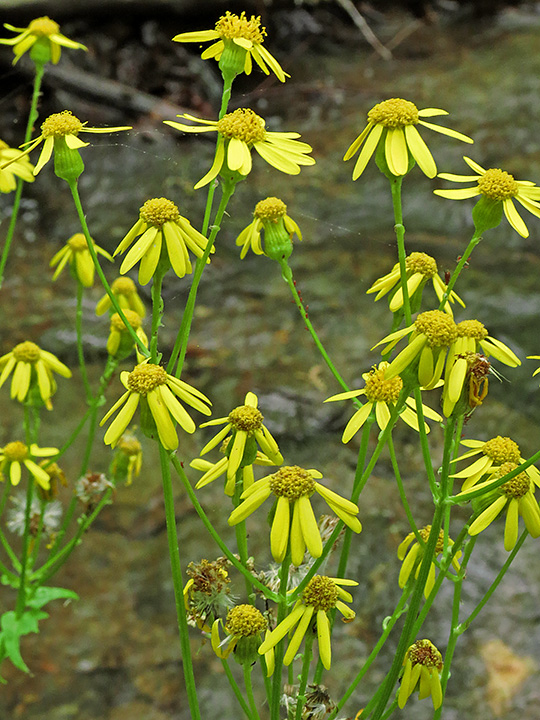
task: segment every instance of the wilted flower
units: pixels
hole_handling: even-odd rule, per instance
[[[146,310],[144,304],[138,294],[137,287],[131,278],[127,277],[119,277],[114,280],[111,285],[111,290],[119,305],[122,310],[128,309],[137,313],[141,318],[145,318]],[[96,315],[100,316],[113,307],[108,294],[105,294],[98,302],[96,306]]]
[[[434,709],[440,707],[443,698],[440,677],[444,665],[441,654],[429,640],[423,639],[416,642],[408,648],[404,660],[404,670],[398,695],[398,705],[402,710],[410,695],[418,688],[420,700],[431,696]]]
[[[398,548],[397,555],[402,562],[402,566],[399,575],[398,583],[400,588],[404,587],[414,569],[416,568],[415,576],[417,578],[424,552],[424,546],[417,541],[413,542],[417,536],[411,531],[400,544]],[[436,566],[432,560],[428,576],[424,589],[424,594],[427,599],[435,583],[436,573]],[[439,537],[435,548],[434,555],[437,556],[444,551],[444,531],[440,530]],[[418,531],[425,544],[428,541],[431,530],[431,525],[427,525]],[[454,556],[452,560],[452,566],[457,573],[461,569],[458,561],[462,554],[459,550]],[[450,537],[447,540],[447,546],[450,547],[454,544]]]

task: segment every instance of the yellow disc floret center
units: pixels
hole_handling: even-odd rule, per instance
[[[145,364],[136,367],[129,375],[127,382],[128,389],[141,395],[145,395],[160,386],[166,384],[167,380],[167,373],[161,366],[150,364]]]
[[[217,130],[224,138],[235,138],[249,144],[261,141],[265,138],[265,120],[249,108],[239,108],[233,112],[225,115],[222,119],[217,122]]]
[[[238,637],[249,637],[257,634],[267,629],[267,621],[259,610],[253,606],[248,604],[241,604],[231,609],[227,615],[226,628],[231,635]]]
[[[127,277],[121,277],[114,280],[111,286],[111,289],[114,294],[119,294],[128,295],[132,294],[136,292],[136,287],[134,281]]]
[[[526,495],[532,485],[526,472],[522,472],[507,482],[500,486],[500,490],[509,498],[519,499]],[[514,470],[519,466],[515,463],[511,462],[505,462],[500,468],[496,477],[501,477]]]
[[[134,311],[127,309],[123,310],[125,316],[132,328],[136,330],[141,327],[142,321],[139,315]],[[120,332],[127,331],[124,322],[118,313],[114,313],[111,317],[110,329]]]
[[[414,324],[416,332],[426,335],[429,347],[447,347],[457,338],[457,330],[455,322],[448,314],[438,310],[432,310],[419,314]]]
[[[142,451],[142,447],[138,439],[131,435],[123,435],[120,439],[116,447],[120,451],[129,456],[139,455]]]
[[[441,528],[435,550],[435,554],[437,555],[443,552],[444,548],[444,532]],[[427,543],[429,536],[431,532],[431,525],[427,525],[420,529],[419,533],[425,543]]]
[[[433,644],[429,640],[426,639],[420,640],[411,645],[407,651],[406,658],[410,659],[413,665],[419,664],[426,667],[433,667],[440,671],[443,667],[443,663],[441,654]]]
[[[501,465],[506,462],[520,463],[520,450],[518,445],[508,437],[498,436],[486,442],[482,448],[483,453],[488,457],[494,461],[497,465]]]
[[[77,135],[83,129],[83,123],[68,110],[51,115],[45,120],[41,126],[42,134],[44,138],[51,137],[64,137],[67,135]]]
[[[54,34],[59,34],[59,25],[48,17],[44,16],[31,21],[28,27],[31,35],[48,37]]]
[[[379,364],[379,369],[373,368],[366,378],[365,391],[365,396],[369,402],[385,402],[396,403],[403,387],[403,382],[401,378],[397,376],[389,380],[385,380],[385,371],[389,364],[384,362]]]
[[[314,607],[315,611],[324,610],[322,611],[327,612],[334,608],[338,599],[338,589],[334,581],[330,578],[326,576],[316,576],[310,580],[302,594],[302,599],[305,605]]]
[[[393,98],[375,105],[368,113],[368,121],[374,124],[378,124],[390,129],[401,128],[412,125],[416,125],[419,120],[418,108],[412,102],[399,98]]]
[[[215,30],[222,39],[228,39],[241,38],[249,40],[255,44],[261,44],[266,34],[265,28],[260,28],[260,16],[256,17],[252,15],[249,21],[243,11],[240,16],[227,11],[225,15],[219,18],[215,26]]]
[[[80,252],[88,250],[88,245],[87,241],[85,237],[82,233],[77,233],[68,240],[67,244],[73,252]]]
[[[269,197],[257,203],[254,212],[254,217],[263,220],[267,220],[274,221],[286,215],[287,207],[283,201],[275,197]]]
[[[244,406],[239,406],[231,411],[228,417],[228,421],[232,425],[234,429],[246,432],[252,434],[261,428],[264,418],[262,414],[258,409],[248,405],[242,405]]]
[[[161,227],[167,222],[178,222],[180,215],[178,208],[175,203],[165,198],[164,197],[147,200],[140,209],[140,219],[150,225]]]
[[[17,361],[32,363],[38,362],[41,352],[39,346],[32,342],[26,341],[15,346],[13,350],[13,355]]]
[[[478,180],[478,188],[482,194],[491,199],[502,200],[514,197],[518,194],[519,185],[512,175],[500,169],[488,169]]]
[[[298,466],[286,466],[281,468],[274,474],[270,476],[270,487],[273,494],[278,497],[284,497],[291,501],[294,501],[303,496],[311,496],[315,490],[315,481],[308,471]]]
[[[488,332],[483,324],[477,320],[465,320],[457,324],[457,329],[458,337],[469,337],[478,340],[482,340],[486,338],[488,334]]]
[[[28,447],[23,443],[19,441],[15,441],[9,443],[4,447],[2,451],[6,459],[10,462],[19,462],[23,461],[27,458],[28,454]]]
[[[431,278],[437,274],[437,264],[434,258],[423,252],[412,252],[406,259],[406,270],[411,273],[419,273],[423,275],[427,278]]]

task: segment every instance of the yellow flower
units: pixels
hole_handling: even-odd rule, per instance
[[[434,258],[423,252],[412,252],[406,259],[406,270],[408,294],[411,301],[417,296],[421,299],[422,291],[427,281],[431,280],[434,289],[440,302],[447,288],[438,274],[437,264]],[[376,280],[371,287],[367,290],[367,294],[376,293],[375,301],[377,301],[399,284],[401,277],[399,263],[396,263],[391,272]],[[389,308],[393,313],[403,308],[403,292],[399,286],[390,299]],[[465,308],[465,305],[461,298],[452,290],[443,310],[452,315],[452,309],[450,303],[457,301]]]
[[[33,171],[34,167],[26,156],[21,157],[20,149],[10,148],[4,141],[0,140],[0,192],[8,193],[16,189],[16,183],[15,176],[19,177],[26,182],[34,182]],[[4,169],[1,167],[6,164],[9,160],[9,165]]]
[[[424,547],[417,541],[410,545],[416,537],[414,533],[410,532],[400,544],[398,548],[397,555],[399,560],[403,561],[398,580],[399,587],[403,588],[407,582],[412,572],[416,568],[415,576],[417,578],[423,556]],[[427,599],[435,583],[436,571],[435,563],[432,561],[424,590],[424,594]],[[441,529],[435,551],[435,557],[444,551],[444,531]],[[427,525],[418,531],[425,544],[427,543],[431,530],[431,525]],[[452,565],[456,572],[461,568],[458,561],[462,554],[459,550],[452,560]],[[447,543],[450,548],[454,543],[449,537]]]
[[[78,135],[86,132],[99,134],[119,131],[130,130],[131,126],[126,126],[102,128],[88,127],[77,118],[69,110],[65,110],[51,115],[41,124],[41,134],[36,138],[21,146],[26,148],[16,159],[27,155],[43,142],[43,146],[37,163],[33,171],[35,177],[50,159],[54,150],[63,154],[66,150],[73,151],[89,145],[81,140]],[[0,168],[5,166],[11,163],[4,163]]]
[[[385,376],[386,371],[389,366],[389,362],[381,362],[369,372],[361,374],[366,383],[364,389],[343,392],[327,398],[324,402],[343,400],[366,395],[367,402],[355,412],[347,424],[342,437],[342,442],[347,443],[358,431],[364,425],[374,408],[378,425],[381,430],[385,429],[390,419],[391,413],[399,398],[404,383],[399,375],[388,380]],[[407,398],[399,416],[408,425],[418,431],[419,429],[418,417],[415,410],[416,406],[414,399]],[[429,407],[422,405],[424,414],[427,418],[440,422],[443,418]],[[424,423],[426,433],[430,432],[429,426]]]
[[[225,424],[223,428],[201,449],[202,456],[226,439],[230,432],[232,441],[227,443],[226,450],[228,460],[227,467],[227,486],[229,490],[235,480],[236,472],[246,464],[251,464],[256,456],[258,444],[265,456],[275,465],[282,465],[283,457],[275,440],[269,431],[263,424],[264,417],[258,409],[258,398],[254,393],[248,392],[245,397],[244,405],[237,407],[231,411],[227,417],[219,418],[204,423],[199,427],[204,427]]]
[[[142,467],[143,456],[141,442],[132,434],[128,432],[121,436],[116,446],[116,452],[115,457],[111,466],[111,473],[117,479],[124,479],[127,486],[131,485],[134,477],[138,477]]]
[[[317,558],[321,556],[323,549],[320,533],[310,500],[311,495],[316,492],[322,497],[337,516],[354,532],[361,533],[362,526],[357,517],[359,510],[355,504],[317,482],[316,478],[321,478],[322,474],[314,469],[306,470],[298,466],[284,466],[275,473],[260,479],[241,494],[243,502],[234,509],[227,522],[232,526],[244,520],[253,512],[272,494],[277,498],[276,510],[272,521],[270,541],[273,558],[277,562],[282,562],[286,555],[290,538],[291,559],[293,564],[297,566],[303,562],[306,547],[312,557]]]
[[[41,349],[34,342],[26,341],[15,346],[11,352],[0,357],[0,367],[2,371],[0,375],[0,388],[13,371],[13,376],[11,386],[11,398],[22,402],[26,400],[30,389],[36,383],[42,400],[48,409],[53,408],[49,400],[56,390],[56,383],[53,377],[53,371],[67,378],[71,378],[71,372],[68,367],[58,360],[56,356],[49,352]]]
[[[292,175],[298,174],[302,165],[306,166],[315,164],[315,160],[307,155],[313,150],[309,144],[297,141],[301,134],[294,132],[270,132],[265,129],[266,125],[265,120],[250,109],[241,108],[225,115],[218,121],[203,120],[188,114],[177,116],[193,121],[199,125],[188,125],[172,121],[163,121],[172,127],[188,133],[211,132],[217,131],[219,135],[213,164],[207,174],[195,185],[195,190],[209,183],[223,171],[236,172],[245,177],[250,173],[252,166],[251,150],[254,148],[265,161],[282,172]]]
[[[16,37],[9,39],[0,39],[0,44],[13,45],[14,56],[13,65],[17,63],[21,56],[37,44],[45,47],[53,64],[57,64],[61,55],[61,46],[66,48],[87,50],[86,46],[70,39],[60,33],[59,25],[48,17],[46,16],[32,20],[26,28],[18,28],[4,22],[4,27],[14,32],[19,33]]]
[[[124,259],[120,268],[120,274],[126,274],[140,259],[139,280],[141,285],[147,284],[154,274],[162,253],[162,248],[166,251],[172,267],[176,275],[181,278],[193,271],[188,252],[188,247],[197,257],[201,258],[209,240],[191,226],[189,220],[181,215],[175,203],[163,197],[148,200],[141,206],[139,219],[132,227],[115,250],[114,256],[125,251],[139,234],[140,236]]]
[[[268,624],[266,619],[260,611],[252,605],[242,604],[236,606],[229,610],[225,624],[226,638],[221,642],[219,631],[220,620],[216,619],[212,625],[211,640],[213,650],[219,658],[225,659],[234,651],[236,661],[241,664],[252,664],[258,657],[257,651],[261,643],[260,635],[267,629]]]
[[[128,277],[119,277],[112,282],[111,286],[111,290],[119,305],[123,310],[128,309],[134,311],[143,319],[146,314],[146,310],[143,302],[139,296],[137,290],[135,283]],[[112,308],[112,303],[107,293],[98,302],[96,306],[96,315],[100,316]]]
[[[472,143],[472,139],[458,132],[426,121],[420,118],[449,114],[444,110],[432,108],[420,110],[411,102],[400,98],[392,98],[376,105],[367,113],[368,124],[348,149],[344,157],[346,162],[363,146],[353,171],[353,181],[359,178],[380,143],[384,149],[384,155],[390,172],[396,176],[405,175],[408,171],[411,156],[418,164],[421,170],[430,178],[436,177],[437,169],[433,156],[417,130],[416,125],[420,125],[465,142]]]
[[[123,358],[130,354],[135,344],[131,335],[128,331],[124,322],[118,313],[114,313],[111,317],[110,322],[110,333],[107,342],[107,351],[110,356]],[[127,320],[145,347],[148,347],[148,339],[142,327],[142,318],[135,312],[128,309],[122,310]],[[136,346],[138,359],[141,363],[144,358],[140,357]]]
[[[140,402],[149,410],[155,423],[160,441],[167,450],[175,450],[179,444],[174,420],[187,432],[191,433],[195,432],[195,424],[177,398],[204,414],[209,415],[210,411],[206,404],[211,405],[210,400],[201,392],[177,378],[168,374],[161,366],[145,362],[136,366],[132,372],[122,372],[120,376],[121,382],[127,390],[107,413],[100,423],[101,426],[118,410],[123,406],[105,434],[104,443],[115,446],[131,421]]]
[[[284,241],[289,243],[294,233],[302,241],[302,235],[300,229],[295,221],[287,215],[287,207],[285,203],[276,197],[269,197],[257,203],[253,214],[255,219],[238,235],[235,245],[242,246],[240,257],[244,258],[250,248],[256,254],[264,254],[261,242],[261,231],[265,230],[265,250],[268,255],[268,241],[272,242],[273,238],[277,236],[280,231],[284,234]]]
[[[519,526],[518,521],[520,514],[523,518],[527,529],[532,537],[540,537],[540,509],[534,494],[534,486],[526,470],[496,488],[493,495],[488,496],[490,503],[471,524],[468,531],[471,536],[475,536],[484,530],[500,515],[502,511],[506,509],[506,517],[504,535],[504,544],[505,550],[510,551],[514,548],[518,538]],[[487,481],[477,484],[474,489],[486,488],[487,493],[492,482],[503,477],[517,468],[518,464],[514,462],[504,462],[490,477]]]
[[[41,448],[34,444],[28,446],[19,441],[15,441],[9,443],[0,449],[0,479],[3,479],[4,472],[8,475],[11,485],[17,486],[21,479],[22,469],[22,465],[24,465],[37,482],[43,489],[48,490],[50,486],[50,477],[47,471],[34,462],[32,458],[36,457],[41,458],[45,457],[49,458],[58,454],[58,449],[50,447],[46,448]]]
[[[534,356],[534,355],[532,356],[527,356],[527,359],[531,359],[540,360],[540,355]],[[539,372],[540,374],[540,366],[539,368],[535,370],[532,376],[533,377],[535,377]]]
[[[265,639],[259,648],[259,654],[263,654],[279,643],[296,625],[296,629],[291,638],[283,661],[285,665],[289,665],[293,660],[306,633],[311,627],[316,625],[319,653],[322,664],[328,670],[331,665],[330,621],[327,614],[336,607],[344,617],[346,622],[350,621],[355,618],[355,613],[343,601],[352,602],[352,596],[340,586],[355,586],[359,584],[352,580],[316,575],[308,583],[301,596],[290,613]]]
[[[457,336],[450,347],[446,364],[443,395],[443,413],[449,417],[461,395],[467,379],[470,375],[471,368],[478,359],[478,355],[484,353],[486,357],[492,356],[497,360],[511,367],[521,366],[521,361],[510,348],[500,341],[490,336],[484,325],[479,320],[466,320],[456,324]]]
[[[388,380],[400,374],[411,364],[418,361],[418,378],[420,385],[427,389],[432,389],[440,380],[443,372],[447,349],[453,343],[457,336],[457,327],[452,317],[442,311],[433,310],[420,313],[412,325],[392,333],[387,336],[373,347],[376,347],[384,343],[388,343],[383,351],[384,355],[388,352],[406,335],[410,335],[408,346],[394,358],[385,372],[385,379]]]
[[[90,288],[93,284],[95,271],[95,267],[89,250],[87,241],[83,233],[77,233],[68,240],[63,248],[55,254],[49,263],[50,267],[58,266],[53,275],[53,282],[57,278],[67,263],[71,265],[76,276],[83,286]],[[94,243],[95,252],[105,257],[112,263],[113,259],[109,253],[98,246]]]
[[[477,440],[462,440],[461,444],[472,449],[457,458],[455,462],[470,458],[481,452],[483,456],[461,471],[452,475],[452,477],[465,480],[462,486],[462,492],[471,489],[481,478],[492,470],[508,462],[518,464],[526,462],[521,455],[519,445],[508,437],[497,436],[485,442]],[[531,480],[540,487],[540,473],[536,467],[531,465],[524,471]]]
[[[435,190],[434,193],[445,198],[458,200],[471,198],[480,195],[488,199],[502,203],[505,216],[512,227],[523,237],[529,237],[529,232],[514,204],[513,199],[517,200],[523,207],[536,216],[540,218],[540,187],[529,181],[518,181],[510,174],[498,168],[491,168],[486,170],[470,158],[464,156],[464,160],[477,175],[471,175],[465,176],[447,173],[439,173],[440,178],[455,182],[467,182],[476,181],[476,185],[468,188],[441,190]]]
[[[285,73],[278,62],[263,45],[264,37],[266,33],[265,28],[260,28],[260,17],[253,16],[248,20],[243,11],[240,16],[227,11],[217,22],[214,30],[210,30],[181,33],[172,38],[175,42],[204,42],[218,40],[214,44],[205,50],[200,57],[204,59],[214,58],[219,62],[227,48],[233,55],[240,54],[241,65],[245,74],[250,75],[252,68],[252,58],[267,76],[270,68],[282,83],[289,75]]]
[[[398,706],[403,709],[410,695],[418,688],[420,700],[431,696],[434,709],[439,708],[443,698],[440,677],[443,666],[442,656],[435,646],[427,639],[423,639],[416,642],[408,648],[404,660],[404,670],[398,695]]]

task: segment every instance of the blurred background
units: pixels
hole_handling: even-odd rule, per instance
[[[540,3],[481,1],[280,2],[237,6],[221,2],[101,0],[41,2],[2,0],[0,19],[20,28],[44,13],[60,23],[63,34],[88,46],[88,52],[63,50],[60,64],[46,69],[38,125],[47,115],[67,108],[90,126],[131,124],[132,132],[91,137],[79,186],[92,236],[110,253],[138,217],[138,209],[147,198],[165,196],[175,201],[194,226],[200,227],[206,194],[192,188],[211,163],[214,139],[185,137],[161,123],[184,111],[215,119],[222,89],[216,62],[201,60],[198,45],[170,42],[177,32],[210,29],[225,10],[260,14],[269,34],[265,43],[291,77],[284,85],[256,70],[235,82],[230,108],[249,106],[266,119],[268,130],[298,131],[313,146],[317,164],[295,177],[284,176],[257,158],[248,182],[239,185],[200,290],[185,378],[212,398],[215,417],[225,416],[252,389],[288,463],[320,468],[330,486],[339,490],[353,478],[358,442],[343,446],[339,439],[352,407],[321,402],[338,390],[305,330],[276,264],[251,254],[240,262],[234,239],[251,220],[254,204],[270,194],[281,197],[304,233],[304,243],[296,243],[291,265],[315,327],[351,387],[362,387],[362,376],[380,357],[369,350],[391,324],[387,305],[364,294],[375,279],[390,270],[396,260],[391,201],[385,179],[371,162],[360,181],[351,182],[352,163],[342,163],[343,153],[365,125],[366,111],[386,97],[403,97],[422,107],[442,107],[451,114],[438,122],[475,137],[472,148],[425,129],[422,133],[442,171],[466,173],[462,155],[469,154],[484,167],[502,167],[519,178],[540,182]],[[122,487],[53,583],[76,591],[82,599],[70,605],[53,604],[39,636],[26,636],[22,652],[34,675],[27,677],[5,664],[1,671],[9,681],[0,691],[0,717],[9,720],[187,720],[156,453],[145,439],[142,475],[128,488]],[[531,237],[523,239],[504,222],[481,242],[457,289],[468,305],[455,319],[477,318],[524,360],[520,369],[501,368],[505,381],[491,380],[489,397],[467,424],[465,437],[485,440],[499,434],[513,437],[526,457],[540,448],[540,395],[528,354],[540,354],[540,221],[523,212]],[[529,538],[497,593],[457,647],[444,720],[538,719],[540,650],[538,542]],[[79,228],[68,190],[47,165],[35,183],[25,187],[21,217],[0,296],[4,310],[0,331],[0,353],[29,338],[75,368],[75,286],[67,271],[53,285],[49,259]],[[359,502],[364,530],[355,541],[350,574],[361,583],[355,593],[356,621],[339,629],[338,649],[323,681],[336,699],[369,653],[398,596],[396,548],[409,530],[384,453]],[[403,185],[407,249],[432,253],[442,272],[453,269],[471,235],[470,202],[454,203],[431,194],[440,184],[414,169]],[[0,137],[14,147],[22,141],[31,94],[32,66],[26,57],[13,68],[11,48],[0,45]],[[194,632],[193,647],[203,717],[238,718],[219,660]],[[505,560],[500,520],[477,543],[463,597],[463,614],[472,611]],[[396,427],[395,441],[419,526],[430,520],[429,493],[414,432]],[[73,381],[60,380],[53,413],[43,417],[41,445],[59,446],[85,408],[76,372]],[[184,565],[219,553],[206,536],[178,483],[177,514]],[[85,295],[86,352],[96,381],[105,363],[108,322],[93,313],[102,292],[97,286]],[[177,332],[190,282],[167,277],[161,351],[167,356]],[[445,653],[452,588],[445,586],[424,632]],[[384,674],[396,640],[394,636],[345,710],[353,718]],[[218,483],[199,492],[202,504],[223,535],[234,542],[226,523],[229,509]],[[3,389],[0,446],[19,437],[22,416]],[[178,455],[187,465],[211,435],[202,431],[182,439]],[[257,538],[255,521],[251,547],[260,569],[269,559],[267,537]],[[400,715],[418,720],[432,717],[429,701],[411,702]],[[62,459],[71,487],[76,480],[81,448],[74,448]],[[98,440],[91,468],[106,471],[111,454]],[[12,196],[0,197],[0,239],[6,235]],[[435,466],[443,443],[439,428],[430,434]],[[12,591],[0,588],[0,608],[13,608]],[[116,377],[107,393],[107,408],[122,392]],[[150,285],[140,291],[149,303]]]

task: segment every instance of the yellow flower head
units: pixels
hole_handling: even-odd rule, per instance
[[[53,371],[67,378],[71,377],[71,371],[51,353],[43,350],[33,342],[26,341],[15,346],[11,352],[0,357],[0,388],[13,371],[11,387],[11,398],[23,403],[27,398],[32,387],[37,386],[42,400],[48,409],[53,408],[50,399],[56,390],[56,383],[53,377]]]
[[[34,167],[26,156],[21,156],[19,149],[11,148],[4,141],[0,140],[0,192],[5,193],[11,192],[16,189],[16,176],[27,182],[33,182],[35,178],[33,174]],[[5,169],[1,168],[5,165]]]
[[[413,692],[418,688],[420,700],[430,696],[435,710],[442,704],[443,697],[440,679],[440,674],[443,668],[442,656],[435,646],[427,639],[423,639],[416,642],[408,648],[404,660],[404,670],[398,695],[398,706],[402,709]]]
[[[134,346],[134,341],[118,312],[111,315],[110,326],[110,331],[107,343],[107,351],[109,355],[118,359],[122,359],[131,353]],[[123,310],[126,318],[132,328],[145,347],[148,347],[148,339],[142,327],[142,318],[135,312],[128,309]],[[139,362],[145,359],[140,357],[136,348]]]
[[[285,665],[289,665],[293,660],[306,633],[312,627],[316,627],[320,659],[327,670],[331,665],[330,621],[327,614],[335,608],[343,615],[346,623],[354,619],[355,613],[344,602],[352,602],[353,598],[342,586],[357,586],[357,582],[346,579],[315,575],[307,584],[301,596],[290,613],[265,639],[259,648],[259,654],[263,654],[277,645],[297,625],[291,638],[283,661]]]
[[[413,543],[416,537],[414,532],[410,532],[400,544],[398,548],[397,555],[399,560],[403,561],[398,580],[399,587],[403,588],[407,582],[412,572],[416,567],[415,577],[418,577],[418,573],[420,568],[424,547],[417,540]],[[424,590],[424,594],[427,599],[434,585],[436,576],[436,567],[434,562],[432,561]],[[444,551],[444,531],[441,529],[435,550],[436,557]],[[431,530],[431,525],[427,525],[418,531],[424,543],[427,543]],[[452,565],[456,572],[461,568],[458,561],[462,554],[459,550],[454,556],[452,560]],[[449,548],[454,544],[452,539],[448,537],[447,544]]]
[[[67,263],[71,266],[75,275],[84,287],[91,287],[94,281],[95,267],[89,250],[87,241],[83,233],[76,233],[67,241],[65,246],[54,255],[49,264],[52,267],[57,266],[52,279],[55,281]],[[112,262],[113,260],[109,253],[94,243],[94,248],[96,252]]]
[[[385,378],[388,380],[400,374],[412,363],[418,362],[418,378],[420,385],[427,389],[431,389],[440,381],[443,371],[447,348],[452,345],[457,336],[457,327],[452,317],[443,311],[431,310],[419,314],[412,325],[392,333],[381,340],[375,347],[387,342],[383,352],[387,353],[406,335],[410,335],[408,346],[395,357],[385,372]]]
[[[167,253],[168,258],[175,273],[180,278],[193,271],[188,252],[189,248],[197,257],[201,258],[209,240],[192,227],[188,219],[181,215],[175,203],[163,197],[148,200],[141,206],[139,219],[128,232],[115,250],[114,255],[124,252],[132,243],[136,237],[140,236],[124,259],[120,268],[120,273],[125,275],[140,259],[139,282],[144,286],[153,276],[163,251]]]
[[[23,54],[32,49],[31,58],[42,65],[50,59],[56,65],[61,57],[61,47],[86,50],[86,46],[72,40],[61,34],[59,24],[45,16],[32,20],[26,28],[18,28],[4,22],[4,27],[19,34],[15,37],[10,39],[0,39],[0,44],[12,45],[15,56],[13,62],[14,66]]]
[[[269,243],[274,251],[275,246],[282,246],[285,253],[292,248],[291,238],[295,233],[301,241],[302,235],[300,229],[295,221],[287,215],[287,205],[277,197],[269,197],[257,203],[253,214],[254,219],[239,235],[236,240],[236,244],[242,247],[240,258],[244,258],[250,248],[256,254],[264,254],[261,242],[261,231],[265,231],[265,250],[267,255]]]
[[[46,448],[41,448],[34,444],[28,446],[19,441],[15,441],[9,443],[0,449],[0,479],[3,479],[3,472],[9,477],[11,485],[17,486],[21,480],[22,470],[22,465],[26,468],[36,481],[44,490],[48,490],[50,486],[50,475],[32,459],[35,457],[42,458],[44,457],[49,458],[58,454],[58,449],[50,447]]]
[[[432,155],[415,126],[420,125],[468,143],[473,143],[472,139],[456,131],[427,122],[423,118],[449,114],[445,110],[433,108],[419,110],[412,102],[398,98],[392,98],[376,105],[367,113],[368,124],[348,149],[344,157],[346,162],[362,147],[353,171],[353,180],[359,179],[369,160],[380,144],[384,149],[384,156],[390,173],[396,176],[404,176],[408,171],[411,157],[417,162],[420,168],[430,179],[437,175],[437,168]]]
[[[212,647],[218,657],[225,659],[234,651],[236,660],[241,664],[247,663],[251,665],[257,658],[257,651],[261,643],[260,635],[267,629],[268,624],[266,619],[260,611],[252,605],[242,604],[236,606],[229,610],[225,624],[226,637],[224,641],[220,641],[219,630],[220,619],[216,619],[213,624],[211,637]]]
[[[146,314],[146,310],[143,302],[138,294],[136,286],[133,280],[128,277],[119,277],[112,282],[111,286],[111,290],[119,305],[124,310],[128,309],[135,312],[143,319]],[[113,307],[108,294],[105,294],[98,302],[96,306],[96,315],[100,316]]]
[[[120,376],[121,382],[127,390],[107,413],[100,423],[101,426],[117,411],[122,408],[105,433],[104,442],[114,447],[118,442],[131,421],[140,401],[147,406],[156,425],[159,440],[166,449],[173,450],[178,447],[178,438],[174,422],[178,422],[185,431],[191,433],[195,432],[195,424],[177,398],[206,415],[210,415],[210,400],[202,393],[193,387],[166,372],[161,366],[147,362],[143,362],[135,367],[132,372],[122,372]]]
[[[81,148],[90,145],[82,141],[78,136],[81,133],[93,133],[100,134],[128,130],[132,128],[128,126],[102,128],[88,127],[68,110],[63,111],[49,116],[41,125],[41,134],[36,138],[22,145],[27,147],[15,160],[19,160],[31,152],[43,142],[43,146],[38,161],[33,171],[33,175],[36,176],[52,156],[53,150],[57,153],[62,161],[71,158],[70,151],[77,151]],[[11,164],[14,160],[0,165],[0,169]]]
[[[423,287],[430,280],[440,302],[447,288],[438,274],[437,264],[434,258],[424,252],[412,252],[406,259],[406,271],[408,294],[411,301],[417,296],[421,298]],[[401,277],[399,263],[396,263],[391,272],[377,279],[367,291],[367,294],[376,293],[375,300],[376,302],[398,285]],[[403,293],[400,286],[391,296],[389,308],[393,313],[403,308]],[[450,303],[457,301],[465,308],[465,305],[461,298],[452,290],[449,299],[445,304],[444,311],[452,315],[452,309]]]
[[[233,409],[227,417],[218,418],[202,424],[201,427],[220,425],[226,425],[200,450],[203,455],[227,439],[225,449],[227,457],[227,478],[226,491],[228,495],[233,488],[237,471],[242,468],[253,463],[257,457],[257,444],[271,465],[282,465],[283,459],[276,441],[263,423],[264,418],[258,407],[258,398],[254,393],[248,392],[245,397],[244,404]]]
[[[476,181],[476,185],[468,188],[441,190],[435,190],[434,193],[442,197],[459,200],[471,198],[480,195],[490,200],[502,203],[505,216],[512,227],[523,237],[529,237],[529,232],[524,222],[515,207],[514,200],[518,201],[523,207],[537,217],[540,217],[540,187],[529,181],[519,181],[506,171],[496,168],[485,169],[468,157],[464,156],[465,162],[477,175],[459,175],[447,173],[439,173],[440,178],[455,182],[469,182]]]
[[[272,555],[276,562],[282,562],[286,555],[290,539],[291,559],[293,564],[297,566],[303,562],[306,548],[313,558],[321,557],[323,547],[320,533],[310,500],[311,495],[316,492],[322,497],[337,516],[353,531],[359,533],[363,527],[357,517],[359,510],[355,504],[317,482],[323,475],[315,469],[307,470],[297,466],[284,466],[275,473],[257,481],[241,494],[243,502],[233,510],[228,521],[231,526],[244,520],[253,512],[272,494],[277,499],[270,537]]]
[[[289,75],[285,73],[278,62],[263,45],[264,38],[266,34],[265,28],[260,26],[260,17],[251,16],[249,20],[243,11],[239,16],[228,11],[217,22],[214,30],[210,30],[182,33],[173,37],[173,41],[180,42],[198,42],[217,41],[203,52],[202,59],[216,58],[222,68],[221,59],[238,72],[242,71],[249,75],[252,69],[252,60],[254,60],[264,73],[269,75],[271,69],[282,83]]]
[[[199,124],[189,125],[172,121],[163,121],[168,125],[184,132],[192,133],[217,131],[219,135],[213,164],[207,174],[195,185],[195,189],[205,186],[220,174],[228,171],[245,177],[250,173],[252,166],[251,150],[254,148],[265,161],[282,172],[292,175],[298,174],[302,165],[306,166],[315,164],[315,160],[307,155],[313,150],[307,143],[297,141],[301,134],[293,132],[267,132],[265,120],[250,109],[241,108],[225,115],[218,121],[203,120],[188,114],[178,116]]]
[[[125,480],[127,486],[131,485],[134,477],[138,477],[142,467],[143,453],[140,441],[131,432],[125,432],[120,438],[116,446],[116,453],[110,471],[117,482],[120,479]]]
[[[459,472],[452,475],[453,478],[463,479],[462,492],[469,490],[479,482],[486,474],[494,472],[505,463],[509,462],[519,464],[525,461],[521,454],[519,445],[509,437],[496,436],[486,442],[477,440],[462,440],[461,444],[472,449],[457,458],[455,462],[467,459],[481,453],[481,457]],[[532,464],[524,471],[533,482],[540,487],[540,471]]]
[[[511,551],[517,542],[519,529],[518,522],[519,515],[523,517],[527,529],[532,538],[540,537],[540,508],[534,494],[534,486],[528,473],[524,471],[496,488],[491,502],[472,523],[469,528],[469,534],[473,536],[478,534],[484,530],[506,509],[506,516],[504,538],[504,546],[507,551]],[[486,488],[486,492],[489,492],[489,487],[494,480],[500,479],[517,468],[519,463],[509,461],[503,463],[490,477],[487,481],[476,485],[474,489]]]
[[[399,375],[386,379],[386,373],[389,362],[382,362],[362,375],[366,385],[363,389],[349,391],[337,394],[326,399],[325,402],[349,399],[362,395],[366,397],[367,402],[355,412],[347,424],[342,437],[342,442],[347,443],[359,430],[364,424],[374,409],[377,422],[381,431],[385,429],[390,419],[392,411],[399,398],[404,383]],[[407,398],[399,416],[408,425],[419,432],[419,426],[415,401],[411,398]],[[424,416],[439,422],[443,420],[440,415],[427,406],[423,405]],[[426,433],[430,432],[429,426],[424,423]]]

